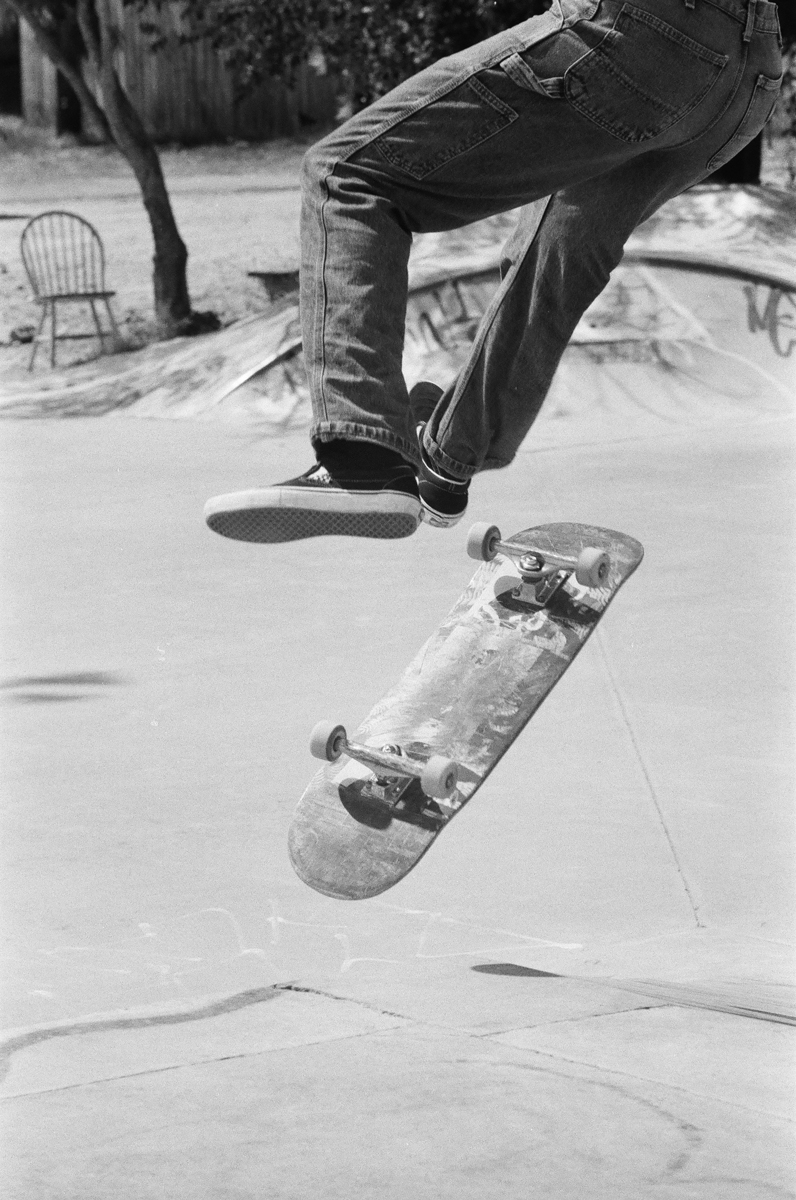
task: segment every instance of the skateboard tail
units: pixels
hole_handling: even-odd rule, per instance
[[[388,890],[409,873],[425,854],[434,839],[430,838],[419,853],[415,850],[411,857],[407,856],[403,869],[399,875],[394,862],[388,870],[364,843],[360,853],[331,857],[319,838],[308,836],[306,830],[291,828],[288,837],[288,851],[292,866],[299,879],[318,893],[340,900],[356,900],[373,898]],[[355,890],[346,890],[346,881],[355,881]]]

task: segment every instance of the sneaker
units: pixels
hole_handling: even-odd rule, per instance
[[[409,400],[412,417],[415,428],[421,423],[428,423],[444,391],[439,385],[426,381],[419,381],[413,385],[409,392]]]
[[[451,527],[459,521],[466,510],[468,501],[469,480],[457,479],[432,463],[423,445],[423,432],[426,424],[421,423],[417,427],[421,464],[417,471],[418,492],[423,506],[423,519],[432,526],[443,528]]]
[[[389,454],[391,465],[366,466],[367,455],[358,451],[359,465],[355,465],[351,454],[324,453],[325,463],[317,463],[303,475],[272,486],[218,496],[208,501],[204,509],[207,525],[218,534],[244,541],[274,543],[327,535],[339,535],[379,538],[401,538],[415,533],[421,521],[423,512],[413,468],[396,454]],[[346,443],[358,447],[363,443]]]

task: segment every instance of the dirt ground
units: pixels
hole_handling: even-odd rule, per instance
[[[70,136],[55,138],[27,129],[18,119],[2,117],[0,125],[0,382],[26,378],[30,347],[14,340],[13,332],[36,325],[38,314],[20,257],[19,238],[28,218],[53,207],[75,211],[94,223],[105,245],[107,286],[117,292],[113,305],[126,348],[144,344],[154,337],[151,267],[151,234],[136,182],[124,159],[113,147],[80,145]],[[259,144],[238,143],[211,146],[161,148],[161,158],[178,224],[189,251],[189,286],[194,309],[215,311],[224,325],[268,309],[270,301],[263,285],[247,273],[251,271],[281,272],[295,270],[298,263],[299,168],[310,137]],[[789,185],[785,139],[773,136],[765,148],[763,182],[780,187]],[[96,355],[96,339],[58,344],[58,366],[83,362]],[[65,328],[86,329],[91,315],[76,308]],[[40,375],[50,370],[45,348],[41,348],[34,368]]]
[[[0,380],[25,377],[30,347],[12,342],[12,330],[37,324],[38,314],[20,256],[19,239],[28,218],[57,207],[76,212],[91,221],[102,237],[105,251],[107,287],[115,290],[114,311],[127,345],[144,344],[154,336],[151,268],[152,245],[150,228],[135,180],[124,159],[112,147],[79,146],[70,138],[51,139],[26,133],[18,122],[0,119],[0,132],[9,133],[0,146]],[[240,144],[190,148],[166,147],[160,153],[178,225],[189,251],[189,286],[194,309],[215,311],[224,325],[268,308],[269,300],[263,285],[247,275],[248,270],[294,271],[298,264],[299,168],[309,141],[287,140],[258,145]],[[95,340],[58,344],[58,365],[88,360],[97,353]],[[90,328],[91,313],[76,310],[69,325],[73,328]],[[35,362],[37,374],[50,370],[44,347]]]

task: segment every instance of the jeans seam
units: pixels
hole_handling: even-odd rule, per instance
[[[329,172],[324,178],[323,184],[325,195],[321,208],[320,216],[323,235],[322,257],[320,266],[321,296],[321,309],[319,325],[320,352],[318,356],[320,362],[319,395],[325,418],[329,416],[325,392],[326,370],[326,321],[328,306],[328,292],[326,276],[328,257],[328,246],[329,238],[326,217],[326,208],[331,199],[328,181],[333,172]]]
[[[706,163],[708,170],[714,170],[723,158],[728,149],[736,139],[742,140],[744,135],[742,131],[747,120],[753,111],[759,94],[779,91],[779,81],[772,80],[764,74],[758,74],[752,95],[740,122],[732,134]],[[775,103],[776,98],[771,103]]]
[[[438,442],[447,431],[463,397],[464,392],[475,368],[477,360],[481,357],[488,333],[491,329],[505,300],[504,294],[499,304],[495,304],[487,320],[486,313],[480,324],[476,338],[466,363],[456,383],[456,387],[459,392],[459,400],[449,405],[440,422],[436,434],[435,445],[440,454],[448,459]],[[506,293],[513,286],[514,280],[519,272],[519,258],[511,266],[496,296],[502,292],[505,283]],[[547,202],[534,231],[533,237],[523,251],[522,258],[526,255],[530,247],[538,237],[553,196],[547,198]],[[458,464],[452,459],[447,460],[455,474],[457,469],[461,469],[464,464]],[[472,467],[465,467],[468,472],[472,471]]]

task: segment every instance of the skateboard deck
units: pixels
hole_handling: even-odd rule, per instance
[[[343,727],[322,723],[313,734],[313,753],[330,760],[315,774],[300,801],[288,834],[290,859],[299,877],[317,891],[339,899],[361,899],[377,895],[400,881],[417,863],[452,818],[471,799],[581,649],[618,590],[640,563],[644,551],[639,542],[621,533],[591,526],[561,523],[526,529],[503,543],[496,527],[474,527],[467,547],[472,556],[486,559],[437,631],[427,641],[394,687],[376,704],[349,741]],[[574,563],[591,556],[589,584],[578,582],[585,572]]]

